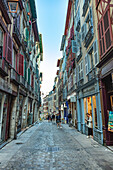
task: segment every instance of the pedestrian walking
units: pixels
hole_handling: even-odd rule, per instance
[[[61,125],[61,117],[59,113],[56,115],[56,118],[57,128],[62,128]]]
[[[68,115],[69,123],[69,128],[71,125],[71,118],[72,120],[71,110]]]
[[[55,115],[53,113],[52,118],[52,123],[55,124]]]

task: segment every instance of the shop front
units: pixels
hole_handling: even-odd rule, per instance
[[[83,89],[77,93],[77,120],[78,130],[87,135],[88,135],[88,128],[90,128],[91,128],[91,132],[92,138],[102,144],[103,144],[103,140],[102,123],[101,111],[100,96],[98,82],[95,82],[95,84],[91,86],[87,86],[89,87]],[[89,117],[90,119],[90,127],[89,126]]]
[[[7,94],[0,92],[0,141],[2,142],[6,141],[9,137],[10,124],[11,108],[11,96]]]
[[[107,145],[113,145],[113,59],[111,59],[108,63],[102,66],[101,71],[100,87],[101,97],[102,103],[101,101],[102,109],[103,126],[103,131],[104,143]]]

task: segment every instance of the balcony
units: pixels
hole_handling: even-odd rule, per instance
[[[21,36],[20,31],[15,23],[13,31],[13,36],[18,45],[21,46]]]
[[[20,76],[13,67],[11,70],[11,81],[16,84],[19,85],[20,83]]]
[[[93,26],[90,26],[90,27],[85,37],[85,39],[84,43],[86,48],[89,46],[93,38],[94,34],[93,30]]]
[[[20,84],[25,87],[25,84],[26,82],[24,77],[20,75]]]
[[[83,7],[83,12],[82,16],[84,17],[86,14],[87,10],[89,6],[90,0],[85,0]]]
[[[6,76],[8,76],[8,63],[3,56],[2,58],[1,56],[0,61],[0,71],[1,75],[5,77]]]
[[[87,76],[88,76],[88,81],[90,81],[95,78],[96,78],[96,76],[95,69],[92,69]]]
[[[82,79],[77,82],[77,87],[79,87],[83,86],[84,80],[85,79]]]

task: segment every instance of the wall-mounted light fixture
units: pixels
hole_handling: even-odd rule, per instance
[[[19,0],[8,0],[9,12],[13,14],[17,13],[18,8],[18,4]]]

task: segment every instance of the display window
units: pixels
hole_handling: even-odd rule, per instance
[[[91,115],[91,121],[92,119],[92,110],[93,108],[94,120],[94,126],[97,127],[98,126],[97,123],[97,114],[96,101],[96,97],[94,96],[92,96],[92,104],[91,101],[91,95],[90,97],[84,98],[84,110],[85,118],[85,122],[87,125],[87,121],[88,117],[87,119],[87,113],[88,113],[90,117]]]
[[[94,96],[92,96],[93,105],[93,109],[94,119],[94,125],[97,129],[98,126],[97,121],[97,114],[96,101],[96,97]]]

